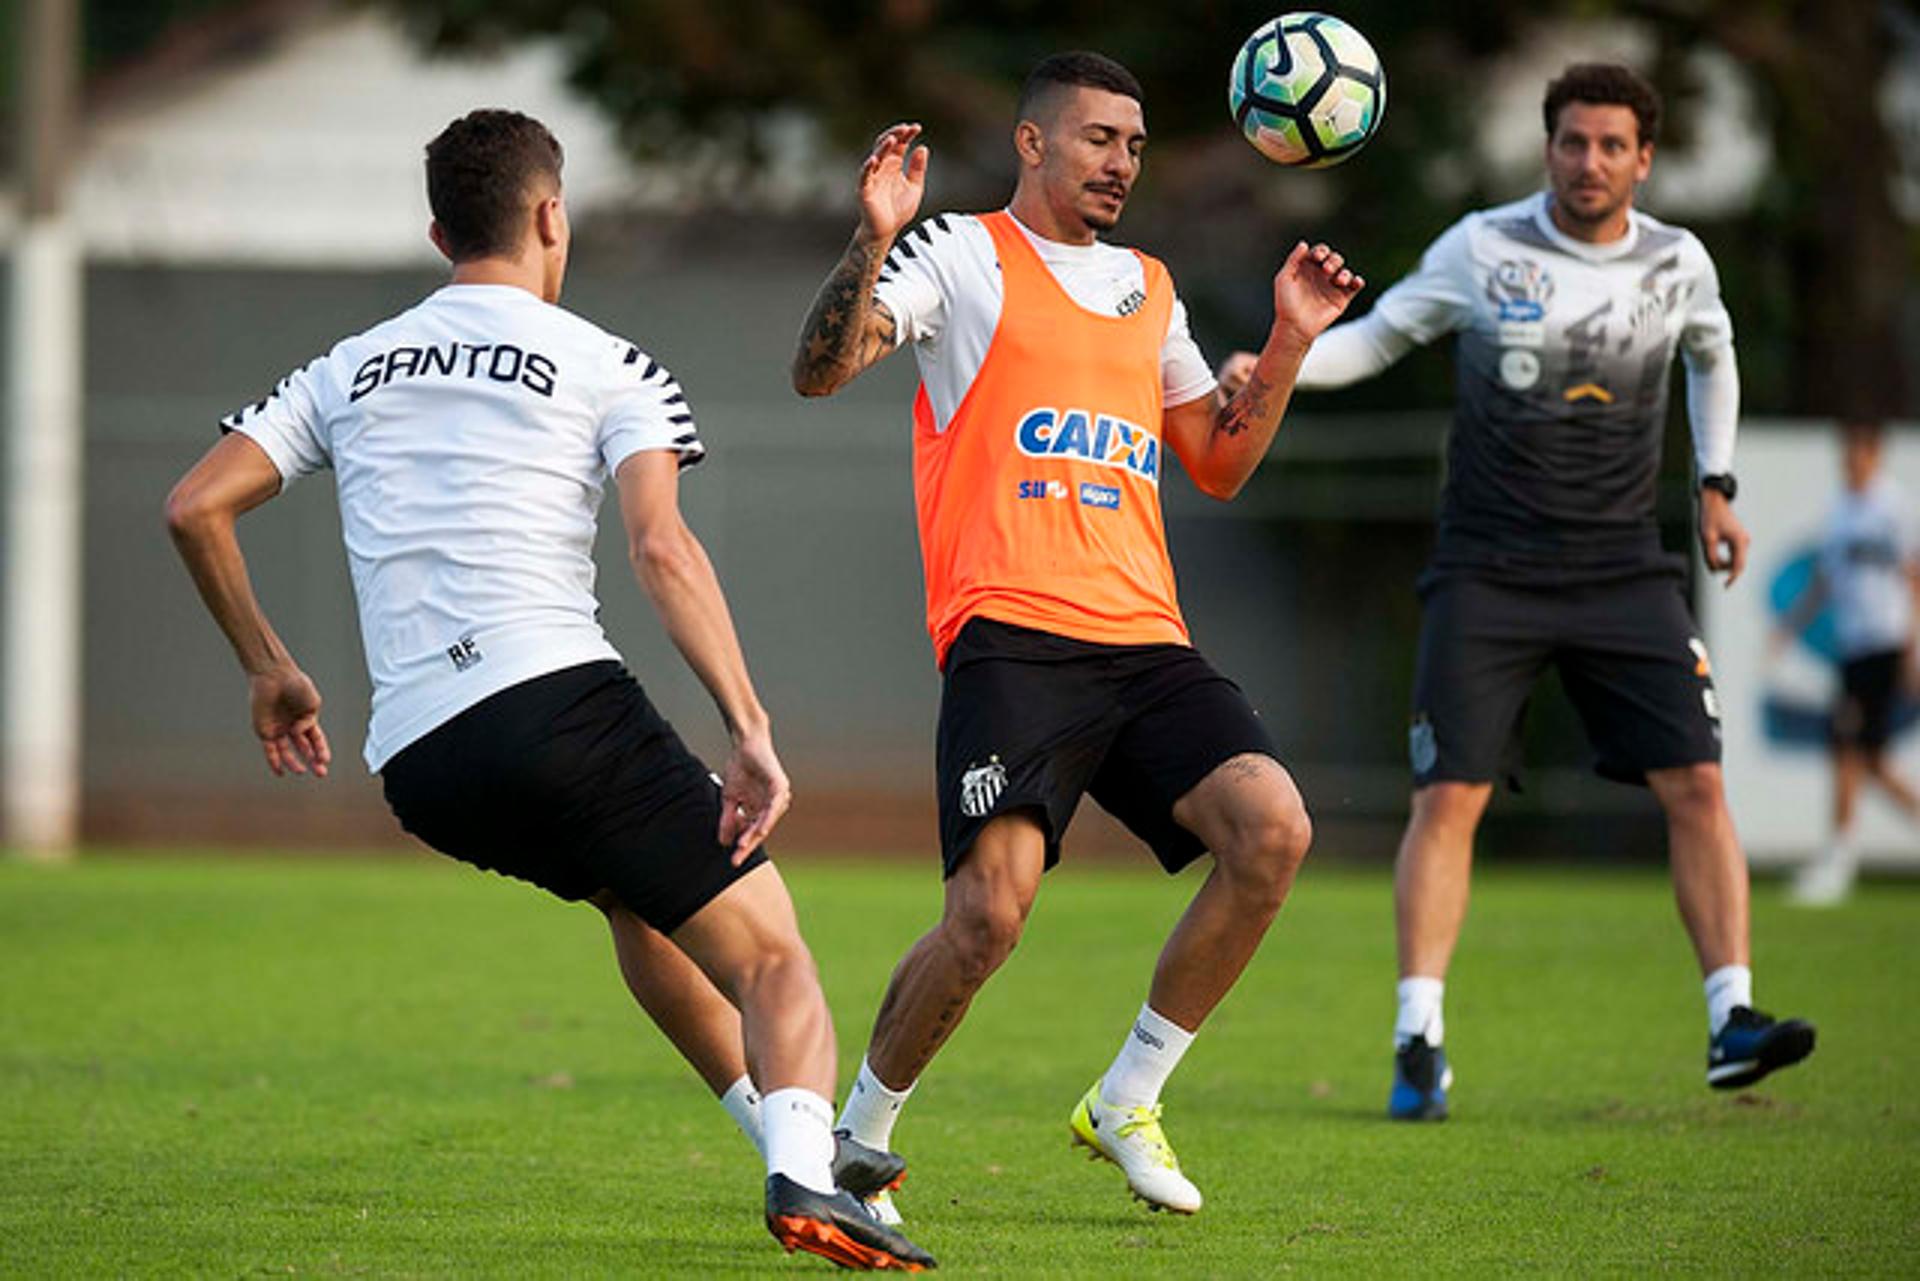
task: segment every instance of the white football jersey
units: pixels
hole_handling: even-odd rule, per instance
[[[1917,555],[1907,497],[1894,480],[1883,473],[1859,494],[1843,488],[1830,511],[1822,540],[1819,565],[1828,586],[1837,644],[1842,657],[1848,659],[1905,648],[1912,621],[1912,594],[1907,571]]]
[[[912,342],[936,425],[943,431],[973,384],[997,330],[1004,292],[997,255],[989,232],[974,215],[948,213],[929,218],[898,238],[884,265],[873,295],[896,317],[898,343]],[[1145,276],[1139,257],[1132,251],[1098,241],[1084,247],[1040,238],[1014,218],[1058,283],[1079,306],[1100,315],[1127,315],[1145,301]],[[1212,393],[1217,382],[1189,331],[1185,307],[1175,297],[1162,350],[1163,404],[1170,408]]]
[[[373,698],[364,756],[375,773],[399,750],[477,702],[512,685],[582,662],[620,658],[598,624],[592,547],[604,484],[623,460],[641,450],[673,450],[685,466],[704,455],[688,405],[673,377],[637,347],[522,289],[501,285],[448,285],[411,309],[351,338],[283,380],[267,398],[222,420],[222,430],[241,432],[265,450],[286,484],[321,469],[333,469]]]

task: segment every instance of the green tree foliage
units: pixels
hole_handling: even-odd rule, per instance
[[[1249,159],[1225,117],[1225,72],[1241,38],[1280,8],[1264,0],[820,0],[386,0],[430,49],[469,50],[550,35],[563,44],[574,83],[609,112],[636,153],[658,155],[717,140],[750,157],[770,143],[763,125],[782,107],[806,111],[851,148],[894,119],[922,119],[937,153],[937,187],[954,204],[994,199],[1006,189],[1005,140],[1018,81],[1037,58],[1060,47],[1096,47],[1128,63],[1145,84],[1154,151],[1132,229],[1245,262],[1244,247],[1299,233],[1337,235],[1383,281],[1412,265],[1421,246],[1463,209],[1495,197],[1470,145],[1489,68],[1542,24],[1574,18],[1633,18],[1650,25],[1659,38],[1652,72],[1673,105],[1670,138],[1684,138],[1697,97],[1685,55],[1705,42],[1724,46],[1755,76],[1780,162],[1757,208],[1736,224],[1702,228],[1719,258],[1757,381],[1753,407],[1806,412],[1895,412],[1909,408],[1899,324],[1914,241],[1886,191],[1893,149],[1875,103],[1892,45],[1889,7],[1872,0],[1492,0],[1446,7],[1359,0],[1338,7],[1386,56],[1390,87],[1387,126],[1362,161],[1323,175],[1280,174]],[[1243,310],[1224,300],[1222,323],[1253,325],[1261,291],[1248,289]]]

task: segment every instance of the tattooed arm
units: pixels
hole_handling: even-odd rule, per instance
[[[1342,256],[1322,244],[1310,248],[1303,242],[1296,246],[1274,280],[1275,318],[1268,337],[1243,388],[1223,404],[1210,395],[1165,410],[1162,437],[1201,491],[1224,501],[1235,496],[1265,456],[1287,408],[1301,364],[1314,339],[1344,311],[1349,301],[1365,286],[1362,278],[1345,268]]]
[[[889,353],[896,345],[896,320],[888,309],[873,299],[872,292],[892,243],[917,212],[924,190],[929,152],[914,146],[921,126],[901,123],[881,133],[863,165],[859,181],[860,223],[845,253],[818,292],[801,331],[791,370],[794,389],[805,397],[831,394]]]

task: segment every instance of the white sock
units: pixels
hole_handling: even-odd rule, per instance
[[[831,1168],[835,1145],[832,1129],[832,1110],[829,1101],[802,1087],[788,1087],[767,1093],[762,1099],[761,1112],[768,1174],[781,1174],[814,1191],[829,1195],[836,1191]]]
[[[1103,1103],[1118,1108],[1149,1107],[1156,1103],[1165,1083],[1194,1039],[1195,1034],[1170,1021],[1144,1003],[1139,1015],[1123,1041],[1119,1052],[1103,1078],[1099,1093]]]
[[[760,1112],[762,1099],[748,1075],[743,1073],[720,1098],[721,1104],[760,1154],[764,1157],[766,1150]]]
[[[1726,1023],[1733,1008],[1752,1005],[1752,972],[1747,965],[1725,965],[1706,976],[1704,987],[1708,1011],[1710,1035],[1717,1035]]]
[[[1416,976],[1401,979],[1397,986],[1397,1011],[1394,1034],[1396,1048],[1403,1047],[1417,1036],[1423,1036],[1429,1046],[1438,1047],[1444,1040],[1444,1020],[1443,1013],[1444,979]]]
[[[902,1108],[914,1089],[913,1083],[898,1091],[892,1090],[879,1080],[864,1058],[840,1116],[839,1127],[847,1130],[857,1142],[882,1150],[889,1150],[892,1130]]]

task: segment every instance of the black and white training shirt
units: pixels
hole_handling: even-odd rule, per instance
[[[1654,505],[1672,362],[1678,352],[1687,368],[1687,403],[1700,475],[1731,471],[1739,395],[1731,325],[1708,253],[1692,233],[1632,210],[1624,238],[1594,245],[1568,237],[1552,224],[1546,192],[1464,217],[1429,246],[1419,268],[1386,291],[1367,316],[1329,329],[1312,348],[1299,376],[1301,388],[1338,387],[1378,372],[1412,348],[1449,333],[1456,334],[1457,406],[1435,552],[1435,565],[1469,567],[1521,578],[1598,576],[1662,561]]]
[[[401,749],[480,700],[520,682],[579,663],[619,658],[597,621],[592,548],[604,484],[626,458],[643,450],[674,450],[683,466],[704,455],[685,397],[671,375],[637,347],[518,287],[462,284],[445,286],[411,309],[351,338],[281,381],[271,396],[222,420],[222,429],[245,434],[266,452],[286,484],[324,468],[333,470],[373,696],[364,758],[374,772]]]

